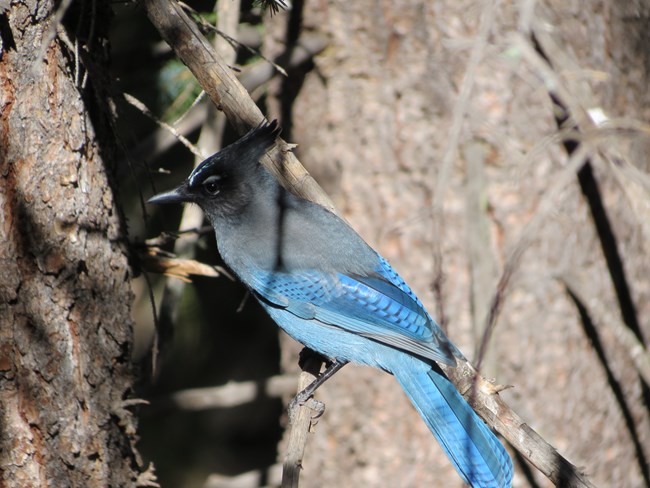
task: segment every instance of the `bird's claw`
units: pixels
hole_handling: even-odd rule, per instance
[[[313,394],[307,391],[303,390],[294,396],[294,398],[290,401],[288,406],[289,410],[293,410],[300,406],[305,405],[308,399],[312,398]]]
[[[305,407],[310,409],[313,413],[311,418],[313,425],[325,413],[325,405],[324,403],[313,398],[313,396],[307,392],[302,391],[295,396],[289,403],[288,408],[289,420],[291,424],[294,424],[300,407]]]

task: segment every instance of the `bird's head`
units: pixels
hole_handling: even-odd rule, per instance
[[[260,181],[256,181],[255,175],[260,174],[260,160],[275,143],[281,131],[276,120],[269,123],[263,123],[232,144],[224,148],[199,164],[182,184],[170,191],[156,195],[147,201],[152,204],[182,203],[187,202],[198,204],[211,220],[217,217],[226,217],[240,212],[250,200]]]

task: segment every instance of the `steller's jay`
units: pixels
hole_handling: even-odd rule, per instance
[[[179,187],[148,200],[153,204],[190,202],[200,205],[215,229],[219,251],[225,263],[249,289],[276,323],[297,341],[329,358],[337,368],[350,361],[377,367],[393,374],[428,426],[465,482],[474,487],[509,487],[512,479],[512,463],[505,449],[446,377],[436,362],[454,366],[462,355],[427,312],[419,300],[391,266],[340,218],[323,207],[293,195],[283,187],[259,161],[275,143],[280,131],[276,122],[259,125],[237,141],[202,162]]]

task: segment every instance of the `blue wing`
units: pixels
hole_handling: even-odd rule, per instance
[[[303,319],[319,321],[420,356],[454,366],[457,350],[448,340],[407,285],[382,257],[377,256],[377,265],[373,273],[364,276],[339,273],[327,273],[316,270],[304,270],[288,272],[259,270],[253,273],[252,288],[262,299]]]
[[[383,351],[381,366],[394,374],[464,480],[474,488],[499,488],[511,486],[512,466],[509,456],[501,444],[439,369],[415,357],[430,359],[455,366],[454,356],[462,357],[459,351],[448,340],[407,285],[384,259],[377,255],[377,264],[373,272],[364,275],[326,272],[310,269],[287,272],[255,271],[250,285],[267,306],[273,309],[272,316],[281,325],[299,327],[313,320],[323,327],[332,326],[387,345],[395,349],[394,354]],[[286,320],[285,313],[294,315],[302,320]],[[409,355],[403,354],[397,350],[406,351]],[[324,338],[332,337],[321,333]]]

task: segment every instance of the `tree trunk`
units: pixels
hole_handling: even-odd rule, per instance
[[[2,211],[0,231],[0,486],[133,486],[138,476],[139,460],[134,447],[135,423],[124,407],[134,381],[130,354],[132,337],[130,276],[125,249],[125,232],[110,188],[101,138],[108,138],[102,78],[107,59],[105,49],[108,6],[105,2],[74,2],[60,23],[67,2],[25,0],[13,3],[0,14],[0,207]]]

